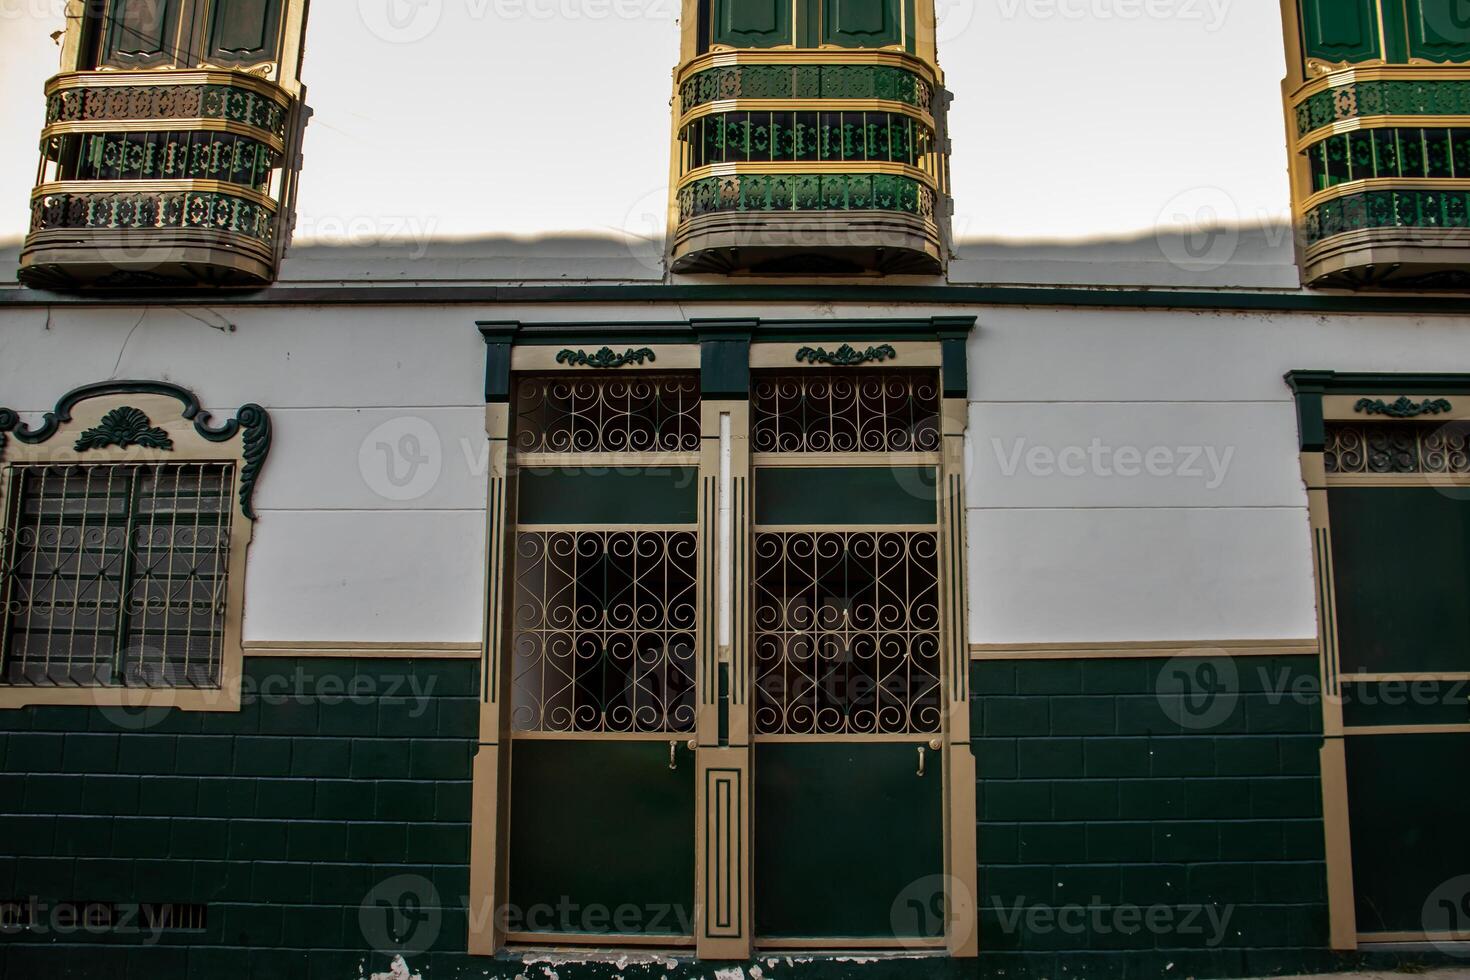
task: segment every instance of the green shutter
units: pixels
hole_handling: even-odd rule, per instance
[[[936,522],[936,474],[933,466],[907,467],[828,467],[824,468],[782,467],[761,468],[756,475],[756,519],[758,524],[815,526],[887,524],[931,524]]]
[[[1379,56],[1378,30],[1375,0],[1302,0],[1302,13],[1305,56],[1331,62],[1368,60]]]
[[[791,27],[792,15],[791,0],[716,0],[715,7],[714,43],[746,48],[771,47],[791,43]]]
[[[1407,17],[1409,53],[1413,57],[1439,62],[1470,61],[1470,6],[1463,0],[1407,0]]]
[[[899,44],[902,40],[900,0],[827,0],[823,5],[823,22],[822,37],[823,43],[856,48],[868,48]]]

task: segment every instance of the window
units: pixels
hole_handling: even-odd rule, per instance
[[[0,708],[49,703],[134,704],[220,710],[238,709],[244,557],[254,518],[252,494],[270,444],[269,416],[257,405],[247,405],[232,419],[216,427],[189,391],[160,382],[119,382],[90,386],[67,394],[38,427],[27,426],[8,408],[0,412]]]
[[[23,465],[15,467],[0,573],[4,583],[2,683],[16,685],[124,685],[217,688],[220,682],[228,574],[229,528],[235,467],[229,463],[161,463],[148,465],[106,464]]]

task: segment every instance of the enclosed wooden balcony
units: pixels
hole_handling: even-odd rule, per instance
[[[822,50],[715,50],[688,61],[678,73],[671,269],[676,272],[844,274],[939,274],[946,258],[943,228],[948,206],[942,126],[936,118],[942,91],[931,64],[903,51]]]
[[[31,196],[31,223],[21,256],[21,276],[28,284],[53,287],[170,284],[248,285],[268,282],[275,273],[280,206],[293,104],[292,96],[271,82],[240,70],[65,72],[48,82],[46,125],[42,133],[40,174]]]

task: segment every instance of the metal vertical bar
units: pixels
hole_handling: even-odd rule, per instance
[[[126,467],[121,470],[127,475],[127,486],[124,512],[125,522],[125,531],[118,590],[119,600],[114,632],[114,641],[111,682],[116,685],[123,682],[124,659],[130,628],[129,608],[132,590],[132,579],[134,571],[134,539],[137,529],[137,510],[141,479],[141,467]]]

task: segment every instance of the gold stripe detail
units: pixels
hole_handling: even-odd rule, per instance
[[[921,182],[937,191],[937,181],[933,175],[917,168],[887,161],[766,161],[711,164],[690,170],[680,179],[679,187],[704,178],[740,175],[777,176],[782,175],[862,175],[871,174],[904,176]],[[1470,187],[1470,179],[1466,183]]]
[[[1348,181],[1309,195],[1300,204],[1302,214],[1328,202],[1360,193],[1391,190],[1411,190],[1452,192],[1470,190],[1470,178],[1426,178],[1392,177]]]
[[[918,107],[897,100],[875,99],[814,98],[790,97],[786,98],[745,98],[723,99],[702,103],[684,112],[678,119],[681,127],[699,118],[732,111],[777,112],[886,112],[908,116],[934,130],[935,120],[925,107]]]
[[[285,153],[284,141],[270,131],[231,120],[196,117],[135,120],[93,120],[59,121],[45,127],[40,135],[43,141],[62,134],[162,132],[222,132],[253,139],[266,144],[278,153]]]
[[[1464,724],[1389,725],[1365,726],[1344,726],[1343,732],[1344,736],[1361,736],[1415,734],[1443,734],[1470,733],[1470,723]]]
[[[818,49],[777,48],[761,50],[731,49],[712,51],[691,60],[683,65],[676,74],[675,83],[676,88],[693,75],[711,68],[737,65],[766,64],[802,66],[855,65],[878,65],[900,68],[913,72],[935,88],[939,85],[937,75],[931,66],[921,59],[900,51],[857,50],[836,48]]]
[[[1164,658],[1182,655],[1207,657],[1223,654],[1234,656],[1260,656],[1315,655],[1318,651],[1316,639],[1255,640],[1135,641],[1104,644],[1094,643],[970,644],[971,660],[1038,660]]]
[[[482,649],[481,643],[408,643],[341,641],[250,641],[242,645],[246,657],[353,658],[456,659],[479,659]]]

